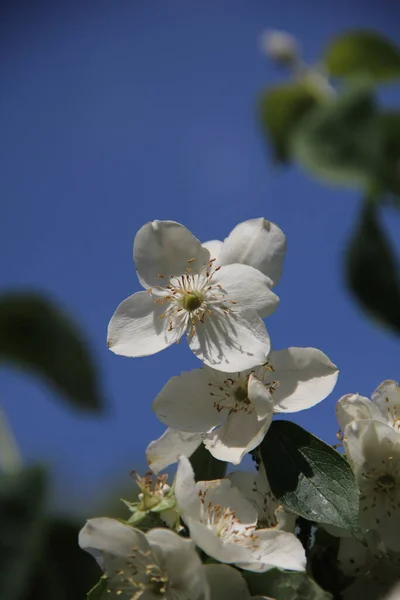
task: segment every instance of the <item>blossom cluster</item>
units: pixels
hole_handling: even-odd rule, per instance
[[[108,346],[114,353],[130,357],[146,356],[160,352],[185,337],[192,352],[202,363],[199,368],[173,376],[153,400],[153,411],[167,428],[162,436],[149,444],[145,454],[152,473],[137,478],[140,492],[137,502],[125,502],[132,514],[126,522],[106,518],[90,519],[80,533],[79,544],[96,558],[107,578],[107,597],[125,600],[157,600],[246,599],[251,597],[242,573],[248,571],[263,573],[274,567],[301,572],[306,569],[306,553],[296,534],[296,516],[281,506],[272,493],[265,468],[260,464],[257,471],[233,471],[222,478],[209,481],[197,481],[189,458],[202,445],[215,459],[234,465],[239,465],[245,455],[256,450],[268,432],[274,414],[291,413],[310,408],[326,398],[336,385],[338,369],[323,352],[316,348],[296,347],[274,350],[264,321],[278,307],[279,299],[274,290],[280,279],[286,251],[286,237],[278,226],[261,217],[238,224],[224,241],[201,242],[181,224],[171,221],[155,221],[145,224],[135,236],[133,252],[138,278],[144,289],[127,298],[117,308],[108,326]],[[374,484],[378,494],[390,496],[393,519],[400,509],[391,491],[398,476],[393,457],[400,446],[400,434],[396,428],[396,418],[390,423],[389,410],[396,416],[395,405],[374,401],[374,411],[382,408],[379,418],[364,406],[366,399],[348,397],[340,401],[338,408],[347,453],[365,491],[366,525],[381,518],[380,530],[393,547],[389,519],[367,505],[371,498],[370,486]],[[378,465],[370,461],[370,471],[366,470],[368,441],[382,444]],[[164,527],[141,531],[140,523],[148,514],[157,514]],[[177,466],[174,482],[170,487],[161,471],[176,462]],[[383,457],[387,468],[383,473]]]

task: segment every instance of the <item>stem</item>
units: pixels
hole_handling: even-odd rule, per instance
[[[0,469],[5,473],[9,474],[18,472],[22,467],[22,458],[19,450],[9,422],[4,411],[0,407]]]

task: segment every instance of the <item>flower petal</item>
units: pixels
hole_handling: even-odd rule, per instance
[[[275,405],[274,411],[279,413],[296,412],[312,407],[327,397],[334,387],[338,376],[338,369],[323,352],[315,348],[304,348],[292,347],[284,350],[271,352],[268,359],[274,369],[272,373],[266,371],[266,379],[279,381],[279,385],[273,393]]]
[[[191,518],[198,520],[201,518],[201,501],[197,491],[193,469],[188,458],[184,456],[180,456],[178,462],[178,466],[176,475],[174,488],[178,506],[184,519]]]
[[[160,221],[156,220],[147,223],[139,230],[135,237],[133,250],[135,263],[140,280],[145,287],[160,286],[160,274],[167,281],[170,276],[184,274],[190,260],[190,267],[193,273],[197,273],[210,259],[209,251],[201,245],[200,241],[184,226],[174,221]]]
[[[201,369],[196,369],[171,378],[158,395],[153,402],[152,408],[157,416],[163,423],[180,431],[206,433],[213,427],[222,423],[225,418],[224,412],[216,410],[214,394],[215,388],[210,386],[209,370]]]
[[[223,537],[219,536],[216,530],[210,528],[206,525],[189,517],[186,521],[191,537],[198,547],[199,547],[210,556],[221,562],[230,564],[251,559],[251,551],[244,546],[233,542],[225,541]]]
[[[160,438],[150,443],[146,450],[146,456],[148,464],[152,471],[156,474],[177,461],[180,455],[191,456],[202,442],[203,438],[203,434],[192,434],[183,432],[168,428]]]
[[[291,533],[286,532],[274,529],[261,529],[256,531],[257,542],[253,548],[251,559],[248,563],[235,563],[242,568],[257,572],[264,572],[268,570],[272,567],[277,567],[287,570],[304,571],[306,564],[306,558],[304,549],[300,541]]]
[[[227,565],[219,564],[210,564],[205,566],[205,572],[211,593],[210,600],[250,600],[250,595],[246,581],[238,570]]]
[[[238,521],[236,524],[237,529],[246,531],[250,525],[255,527],[257,522],[257,509],[243,493],[238,488],[234,486],[229,478],[208,481],[200,481],[196,483],[196,489],[197,493],[201,493],[205,505],[210,504],[216,506],[221,506],[234,512],[235,516]]]
[[[166,308],[162,305],[155,303],[153,297],[146,292],[138,292],[125,300],[119,305],[111,319],[108,327],[107,342],[109,348],[116,354],[132,357],[138,357],[154,354],[164,349],[180,339],[185,331],[185,325],[173,329],[169,332],[167,319],[160,318]]]
[[[219,258],[219,263],[225,265],[236,263],[240,263],[249,265],[259,270],[271,279],[276,286],[280,278],[286,251],[286,237],[279,227],[273,223],[262,218],[256,218],[241,223],[236,226],[225,240]]]
[[[265,360],[270,348],[270,340],[264,324],[255,311],[248,310],[240,313],[231,313],[227,315],[214,314],[212,318],[206,318],[204,324],[200,323],[196,325],[196,333],[189,341],[190,347],[196,356],[207,365],[214,368],[228,373],[237,372],[262,364]]]
[[[379,409],[384,419],[395,428],[399,429],[400,409],[400,388],[397,382],[392,380],[386,380],[377,387],[371,397],[372,401]]]
[[[224,424],[214,430],[205,437],[204,443],[206,447],[215,458],[235,464],[239,464],[245,454],[252,450],[260,444],[270,426],[272,419],[272,413],[260,422],[257,418],[257,414],[254,410],[252,413],[247,414],[243,412],[232,412],[227,419]]]
[[[112,571],[115,559],[121,558],[126,559],[132,554],[132,548],[137,547],[141,552],[146,553],[150,551],[150,547],[147,541],[145,534],[140,531],[122,523],[116,519],[106,518],[95,518],[88,521],[80,532],[78,542],[80,547],[84,550],[88,552],[96,559],[100,566],[107,575],[115,575]],[[151,556],[149,560],[151,563]]]
[[[248,380],[248,397],[252,404],[255,406],[258,420],[262,420],[268,417],[272,418],[274,407],[274,403],[271,392],[266,387],[255,375],[251,373]]]
[[[230,302],[235,302],[233,310],[250,309],[255,309],[263,319],[273,313],[279,304],[279,297],[270,290],[272,284],[271,280],[256,269],[250,266],[241,264],[231,264],[223,267],[213,275],[211,284],[221,286],[223,291],[227,294],[227,305],[231,308]]]
[[[216,263],[218,263],[218,258],[222,248],[223,244],[223,242],[219,240],[212,240],[202,244],[204,248],[205,248],[209,251],[210,255],[210,260],[215,259]]]
[[[189,600],[200,600],[208,586],[206,579],[206,574],[199,556],[196,551],[193,541],[189,539],[184,539],[177,534],[166,529],[157,528],[150,530],[147,534],[147,539],[158,564],[162,565],[168,574],[168,577],[172,585],[171,592],[180,592],[183,596]]]
[[[367,419],[384,420],[378,407],[374,404],[369,399],[358,394],[347,394],[339,399],[335,408],[336,416],[342,432],[351,421],[357,421]]]

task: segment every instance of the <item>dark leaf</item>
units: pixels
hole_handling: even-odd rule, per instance
[[[398,268],[392,248],[379,222],[375,205],[371,202],[365,202],[358,224],[349,245],[346,257],[346,274],[347,284],[363,308],[382,324],[400,333],[400,284]]]
[[[374,100],[369,90],[364,86],[359,85],[344,92],[342,96],[318,107],[305,117],[297,129],[293,139],[293,155],[303,167],[307,169],[317,177],[332,183],[349,186],[367,186],[380,172],[382,156],[382,143],[380,126]]]
[[[54,304],[37,294],[25,293],[7,293],[0,296],[0,359],[18,367],[29,369],[35,373],[46,378],[74,406],[84,410],[99,411],[101,407],[101,402],[95,370],[89,348],[76,325]]]
[[[30,584],[34,570],[41,556],[45,528],[44,513],[43,515],[46,491],[45,477],[42,471],[38,469],[29,469],[16,474],[4,474],[0,478],[0,600],[19,600],[25,592]]]
[[[106,596],[107,584],[107,578],[103,576],[99,581],[87,594],[87,600],[99,600],[104,597]]]
[[[275,600],[330,600],[332,597],[329,593],[320,588],[306,573],[294,573],[282,571],[278,569],[273,569],[261,574],[244,570],[244,575],[249,587],[251,594],[271,597]]]
[[[400,204],[400,111],[388,111],[380,114],[380,124],[383,140],[383,153],[382,172],[380,178],[380,182],[383,190],[387,190],[398,197],[397,204]]]
[[[280,420],[273,422],[260,447],[262,459],[265,466],[272,491],[279,501],[289,510],[308,520],[330,524],[355,532],[358,526],[359,492],[354,475],[345,459],[330,446],[292,422]]]
[[[203,481],[223,478],[225,476],[227,468],[227,463],[219,460],[212,456],[202,443],[191,456],[190,461],[194,471],[196,481]]]
[[[270,138],[274,157],[276,161],[284,163],[289,161],[290,157],[290,141],[296,127],[306,113],[316,105],[317,101],[315,96],[305,85],[293,83],[272,87],[263,92],[260,98],[259,105],[259,117],[263,128]]]
[[[374,31],[350,31],[336,38],[330,45],[325,56],[325,64],[330,75],[335,76],[351,76],[360,74],[368,76],[376,81],[390,80],[400,76],[400,50],[394,43]]]

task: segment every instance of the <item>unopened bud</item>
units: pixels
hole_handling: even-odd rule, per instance
[[[287,32],[276,30],[267,30],[261,37],[261,42],[260,44],[262,52],[277,62],[285,64],[291,64],[297,61],[299,57],[300,48],[297,39]]]

